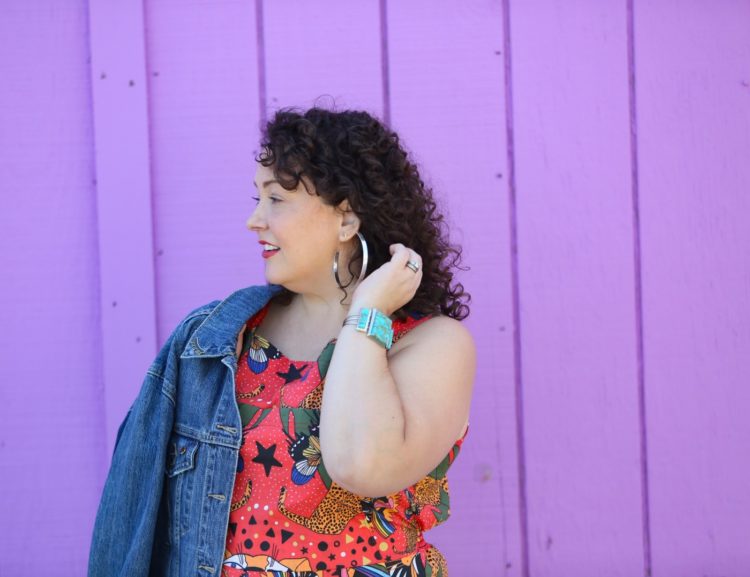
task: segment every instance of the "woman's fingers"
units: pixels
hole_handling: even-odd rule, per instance
[[[380,308],[390,313],[396,310],[411,300],[416,292],[422,280],[422,260],[419,254],[401,243],[394,243],[389,246],[391,260],[380,267],[365,279],[357,291],[358,296],[362,297],[365,301],[379,303]],[[409,261],[416,263],[417,267],[416,271],[410,266],[406,266]]]
[[[408,261],[412,261],[417,263],[421,268],[421,258],[417,253],[400,243],[396,243],[389,246],[394,261],[400,261],[405,266]]]
[[[389,248],[392,256],[391,261],[397,270],[402,268],[408,271],[415,276],[415,278],[421,279],[422,273],[422,260],[419,254],[404,245],[400,243],[393,243]],[[411,262],[416,265],[416,270],[408,264]]]

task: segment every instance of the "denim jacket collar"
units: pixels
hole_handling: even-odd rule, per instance
[[[283,287],[279,285],[268,284],[252,286],[237,290],[222,301],[215,305],[213,309],[207,317],[197,328],[181,354],[180,358],[209,357],[216,357],[229,355],[235,353],[236,339],[243,325],[253,314],[259,310],[276,294],[282,291]]]

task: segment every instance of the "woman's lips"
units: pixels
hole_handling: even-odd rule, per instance
[[[263,247],[262,254],[263,258],[265,259],[269,258],[278,252],[279,248],[264,240],[260,240],[259,243]],[[275,247],[271,250],[266,250],[265,247],[268,246]]]
[[[264,250],[262,251],[262,255],[264,259],[267,259],[271,257],[277,253],[280,249],[275,249],[273,250]]]

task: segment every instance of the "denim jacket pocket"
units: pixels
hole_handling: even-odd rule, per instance
[[[195,506],[194,501],[195,468],[199,453],[200,441],[173,431],[170,437],[167,454],[165,488],[169,521],[169,543],[176,545],[181,537],[190,529],[189,523]]]
[[[168,477],[174,477],[179,474],[191,469],[195,466],[195,456],[199,445],[199,441],[173,432],[170,438],[168,449],[168,456],[167,460],[166,473]]]

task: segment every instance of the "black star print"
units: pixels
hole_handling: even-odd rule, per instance
[[[330,554],[329,557],[330,560],[332,561],[336,559],[336,558],[335,554]]]
[[[291,362],[288,372],[284,373],[280,372],[277,372],[277,375],[285,379],[285,384],[290,383],[303,377],[302,372],[308,367],[307,363],[300,368],[298,368]]]
[[[251,460],[261,464],[264,466],[266,477],[270,476],[271,469],[275,466],[281,467],[282,465],[279,461],[275,459],[274,455],[276,448],[276,443],[267,448],[263,447],[260,443],[256,441],[256,446],[259,454]]]
[[[303,547],[302,546],[301,551],[303,554],[307,554],[308,553],[308,549],[307,547]]]

